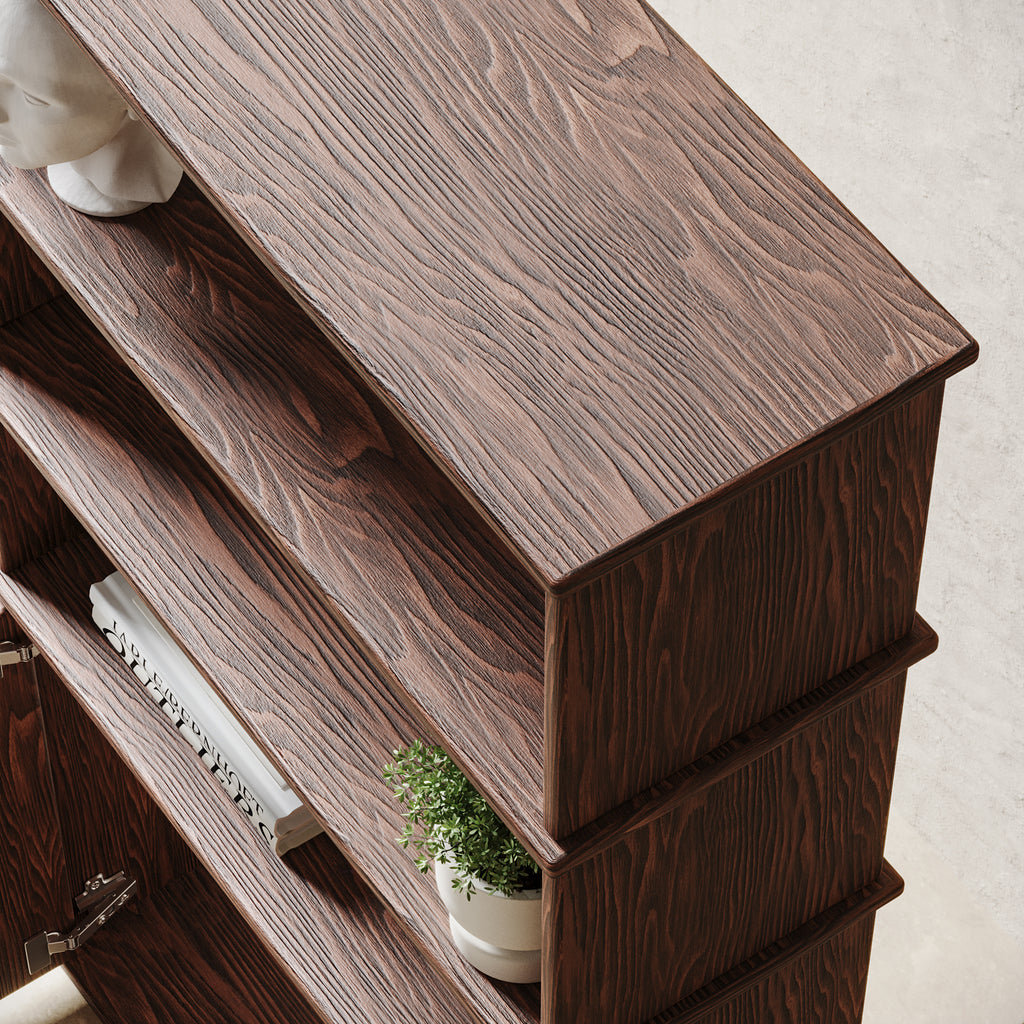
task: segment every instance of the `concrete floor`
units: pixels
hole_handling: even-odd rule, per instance
[[[1024,627],[1024,518],[1021,514],[1024,371],[1018,342],[1024,274],[1024,0],[772,0],[655,0],[673,26],[973,335],[983,348],[979,364],[949,382],[918,607],[941,637],[940,651],[910,673],[886,856],[907,880],[907,893],[879,913],[864,1024],[1016,1024],[1024,1023],[1024,744]],[[0,1024],[86,1024],[87,1018],[63,976],[55,972],[38,987],[0,1005]]]

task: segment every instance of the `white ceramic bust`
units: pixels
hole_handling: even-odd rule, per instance
[[[91,59],[38,0],[0,0],[0,158],[17,168],[46,168],[51,187],[64,202],[83,213],[108,217],[132,213],[152,203],[169,200],[182,176],[181,166],[163,145],[138,119]]]

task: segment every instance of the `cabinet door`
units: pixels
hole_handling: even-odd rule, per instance
[[[4,846],[0,861],[0,998],[29,980],[23,942],[38,932],[63,926],[73,909],[49,768],[35,662],[5,667],[0,682],[0,839]],[[0,571],[8,571],[27,558],[35,557],[61,534],[67,518],[38,476],[4,433],[0,432]],[[0,335],[2,326],[59,293],[58,285],[7,222],[0,216]],[[24,636],[9,615],[0,611],[0,640],[19,640]]]
[[[195,858],[128,766],[120,758],[54,670],[42,659],[38,659],[37,682],[43,709],[49,767],[70,882],[73,892],[81,892],[89,879],[100,873],[109,877],[122,870],[137,883],[136,905],[195,868]]]
[[[0,863],[0,997],[7,995],[29,980],[24,945],[26,939],[42,931],[61,927],[71,914],[72,907],[61,835],[50,777],[34,662],[5,667],[0,682],[0,834],[4,848]],[[19,630],[7,614],[0,614],[0,640],[20,637]]]

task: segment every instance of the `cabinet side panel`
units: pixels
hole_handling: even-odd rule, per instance
[[[67,539],[82,532],[80,526],[46,481],[9,435],[0,428],[0,571],[11,572],[27,562],[35,559]]]
[[[910,630],[913,620],[942,395],[939,383],[689,523],[577,591],[548,600],[546,739],[546,821],[553,834],[563,837],[634,796]]]
[[[138,881],[141,896],[157,891],[169,881],[195,867],[194,857],[129,769],[109,745],[57,675],[46,663],[40,660],[38,676],[47,733],[47,743],[59,815],[65,839],[68,870],[74,892],[80,892],[85,882],[99,872],[110,875],[121,869]]]
[[[56,296],[61,290],[57,282],[8,221],[0,213],[0,326]]]
[[[857,1024],[862,1017],[874,921],[874,914],[858,921],[828,941],[807,951],[766,978],[707,1013],[694,1010],[679,1015],[668,1013],[657,1017],[651,1024],[791,1024],[795,1022],[812,1022],[816,1024]]]
[[[549,946],[557,954],[546,958],[542,992],[548,1019],[565,1024],[637,1024],[666,1009],[879,878],[906,674],[900,671],[814,724],[807,726],[751,764],[700,791],[679,808],[628,834],[616,845],[544,884]]]
[[[34,663],[6,667],[0,685],[0,834],[4,843],[0,860],[0,999],[29,981],[23,944],[30,936],[65,925],[72,906],[60,832],[50,781],[42,719]],[[0,640],[23,635],[7,613],[0,613]]]

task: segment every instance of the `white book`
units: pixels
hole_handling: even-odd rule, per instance
[[[146,688],[226,790],[240,810],[248,816],[277,853],[282,854],[322,831],[319,824],[197,669],[146,606],[122,574],[117,571],[90,588],[94,621]]]

